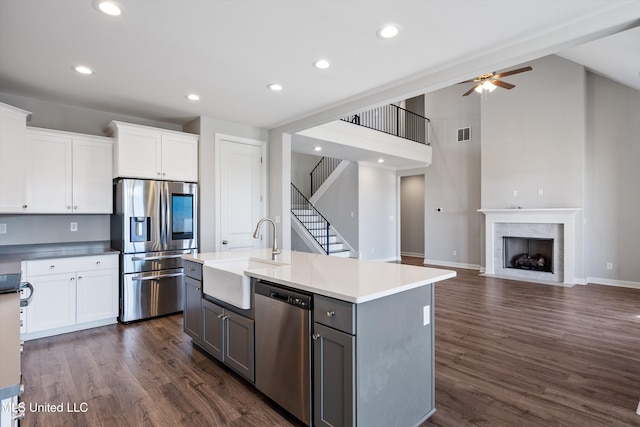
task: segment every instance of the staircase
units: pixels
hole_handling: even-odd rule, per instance
[[[291,186],[291,198],[292,196],[291,211],[292,215],[307,232],[312,239],[311,243],[320,251],[332,256],[346,257],[350,257],[351,251],[347,244],[343,241],[335,230],[316,208],[302,194],[293,183]]]

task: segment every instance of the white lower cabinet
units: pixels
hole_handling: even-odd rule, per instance
[[[51,259],[26,262],[26,277],[34,289],[32,300],[26,310],[26,331],[22,339],[36,338],[113,323],[117,322],[118,308],[118,254]]]

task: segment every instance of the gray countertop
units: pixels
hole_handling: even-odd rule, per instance
[[[23,246],[19,248],[15,248],[16,252],[12,252],[11,249],[4,248],[4,253],[0,253],[0,275],[13,274],[19,274],[21,271],[21,262],[34,260],[45,259],[99,255],[113,253],[120,253],[118,251],[100,244],[92,244],[88,245],[52,245],[42,246],[38,245],[30,246]]]

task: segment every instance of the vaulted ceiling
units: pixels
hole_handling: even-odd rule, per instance
[[[99,14],[91,0],[0,0],[0,92],[19,95],[168,122],[183,124],[201,115],[266,128],[292,125],[292,129],[304,128],[368,106],[410,97],[491,71],[504,68],[556,52],[610,78],[640,90],[639,32],[635,28],[640,22],[640,0],[514,0],[510,1],[444,0],[417,1],[219,0],[118,0],[124,11],[118,18]],[[376,37],[377,29],[391,21],[402,28],[398,36],[387,41]],[[89,76],[77,74],[71,67],[80,64],[90,66],[96,73]],[[324,70],[313,68],[313,61],[325,57],[332,65]],[[281,92],[268,91],[267,85],[275,82],[285,86]],[[196,102],[185,99],[188,93],[197,93],[202,98]]]

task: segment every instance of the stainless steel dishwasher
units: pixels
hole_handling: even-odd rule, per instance
[[[255,284],[255,384],[258,389],[293,415],[308,425],[311,425],[311,322],[312,295],[258,280]]]

